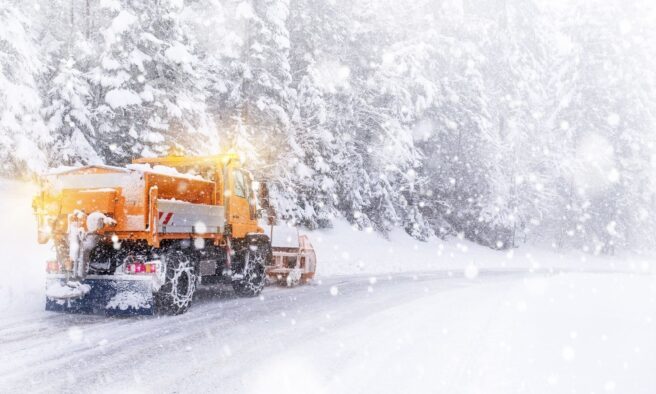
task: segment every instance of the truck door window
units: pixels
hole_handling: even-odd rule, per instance
[[[233,170],[234,188],[234,194],[239,197],[246,198],[246,187],[243,175],[241,171],[237,170]]]
[[[257,202],[254,194],[252,176],[249,174],[245,174],[247,193],[247,198],[249,203],[250,219],[255,220],[256,218]]]

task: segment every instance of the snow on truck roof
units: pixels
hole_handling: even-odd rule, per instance
[[[119,167],[106,165],[102,165],[94,164],[95,165],[79,166],[62,166],[50,169],[46,172],[45,176],[52,176],[63,175],[80,170],[80,169],[95,168],[107,169],[119,172],[129,172],[126,168]]]
[[[150,164],[129,164],[125,167],[128,169],[142,172],[146,172],[161,175],[165,175],[185,178],[202,181],[208,181],[198,175],[188,174],[179,172],[176,168],[160,165],[156,165],[152,166],[152,168]]]
[[[68,166],[64,166],[52,169],[46,173],[46,176],[52,176],[65,175],[83,169],[89,169],[94,168],[105,169],[123,173],[136,172],[148,173],[189,179],[206,182],[211,182],[198,175],[187,174],[179,172],[177,169],[161,165],[156,165],[152,167],[148,164],[129,164],[124,167],[105,165],[91,165],[75,167]]]

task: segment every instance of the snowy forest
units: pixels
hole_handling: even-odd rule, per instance
[[[278,219],[311,228],[327,227],[340,215],[360,229],[385,233],[399,225],[417,239],[460,237],[500,250],[530,243],[602,254],[650,249],[656,246],[656,50],[656,6],[653,1],[439,0],[5,0],[0,3],[0,168],[1,176],[30,179],[52,167],[103,163],[122,166],[135,157],[165,155],[172,149],[190,154],[210,154],[232,150],[242,155],[257,179],[265,181]]]

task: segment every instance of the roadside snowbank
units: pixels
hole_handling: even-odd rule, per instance
[[[387,240],[379,233],[359,231],[343,220],[336,220],[333,228],[311,232],[307,232],[317,253],[317,275],[322,276],[362,274],[377,274],[439,270],[445,270],[473,277],[481,270],[530,270],[605,271],[656,272],[656,266],[651,259],[635,256],[610,257],[604,256],[595,256],[575,251],[555,251],[533,246],[527,246],[507,251],[496,251],[455,237],[447,240],[433,239],[427,242],[422,242],[412,238],[400,229],[393,231]]]
[[[27,183],[0,179],[0,296],[0,313],[12,310],[30,311],[43,310],[45,287],[45,262],[52,254],[50,245],[39,245],[36,240],[36,224],[31,205],[33,197],[37,190],[37,186]]]

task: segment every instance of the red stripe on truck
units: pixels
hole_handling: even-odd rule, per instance
[[[168,213],[163,223],[163,225],[167,225],[171,219],[173,215],[173,213]]]

